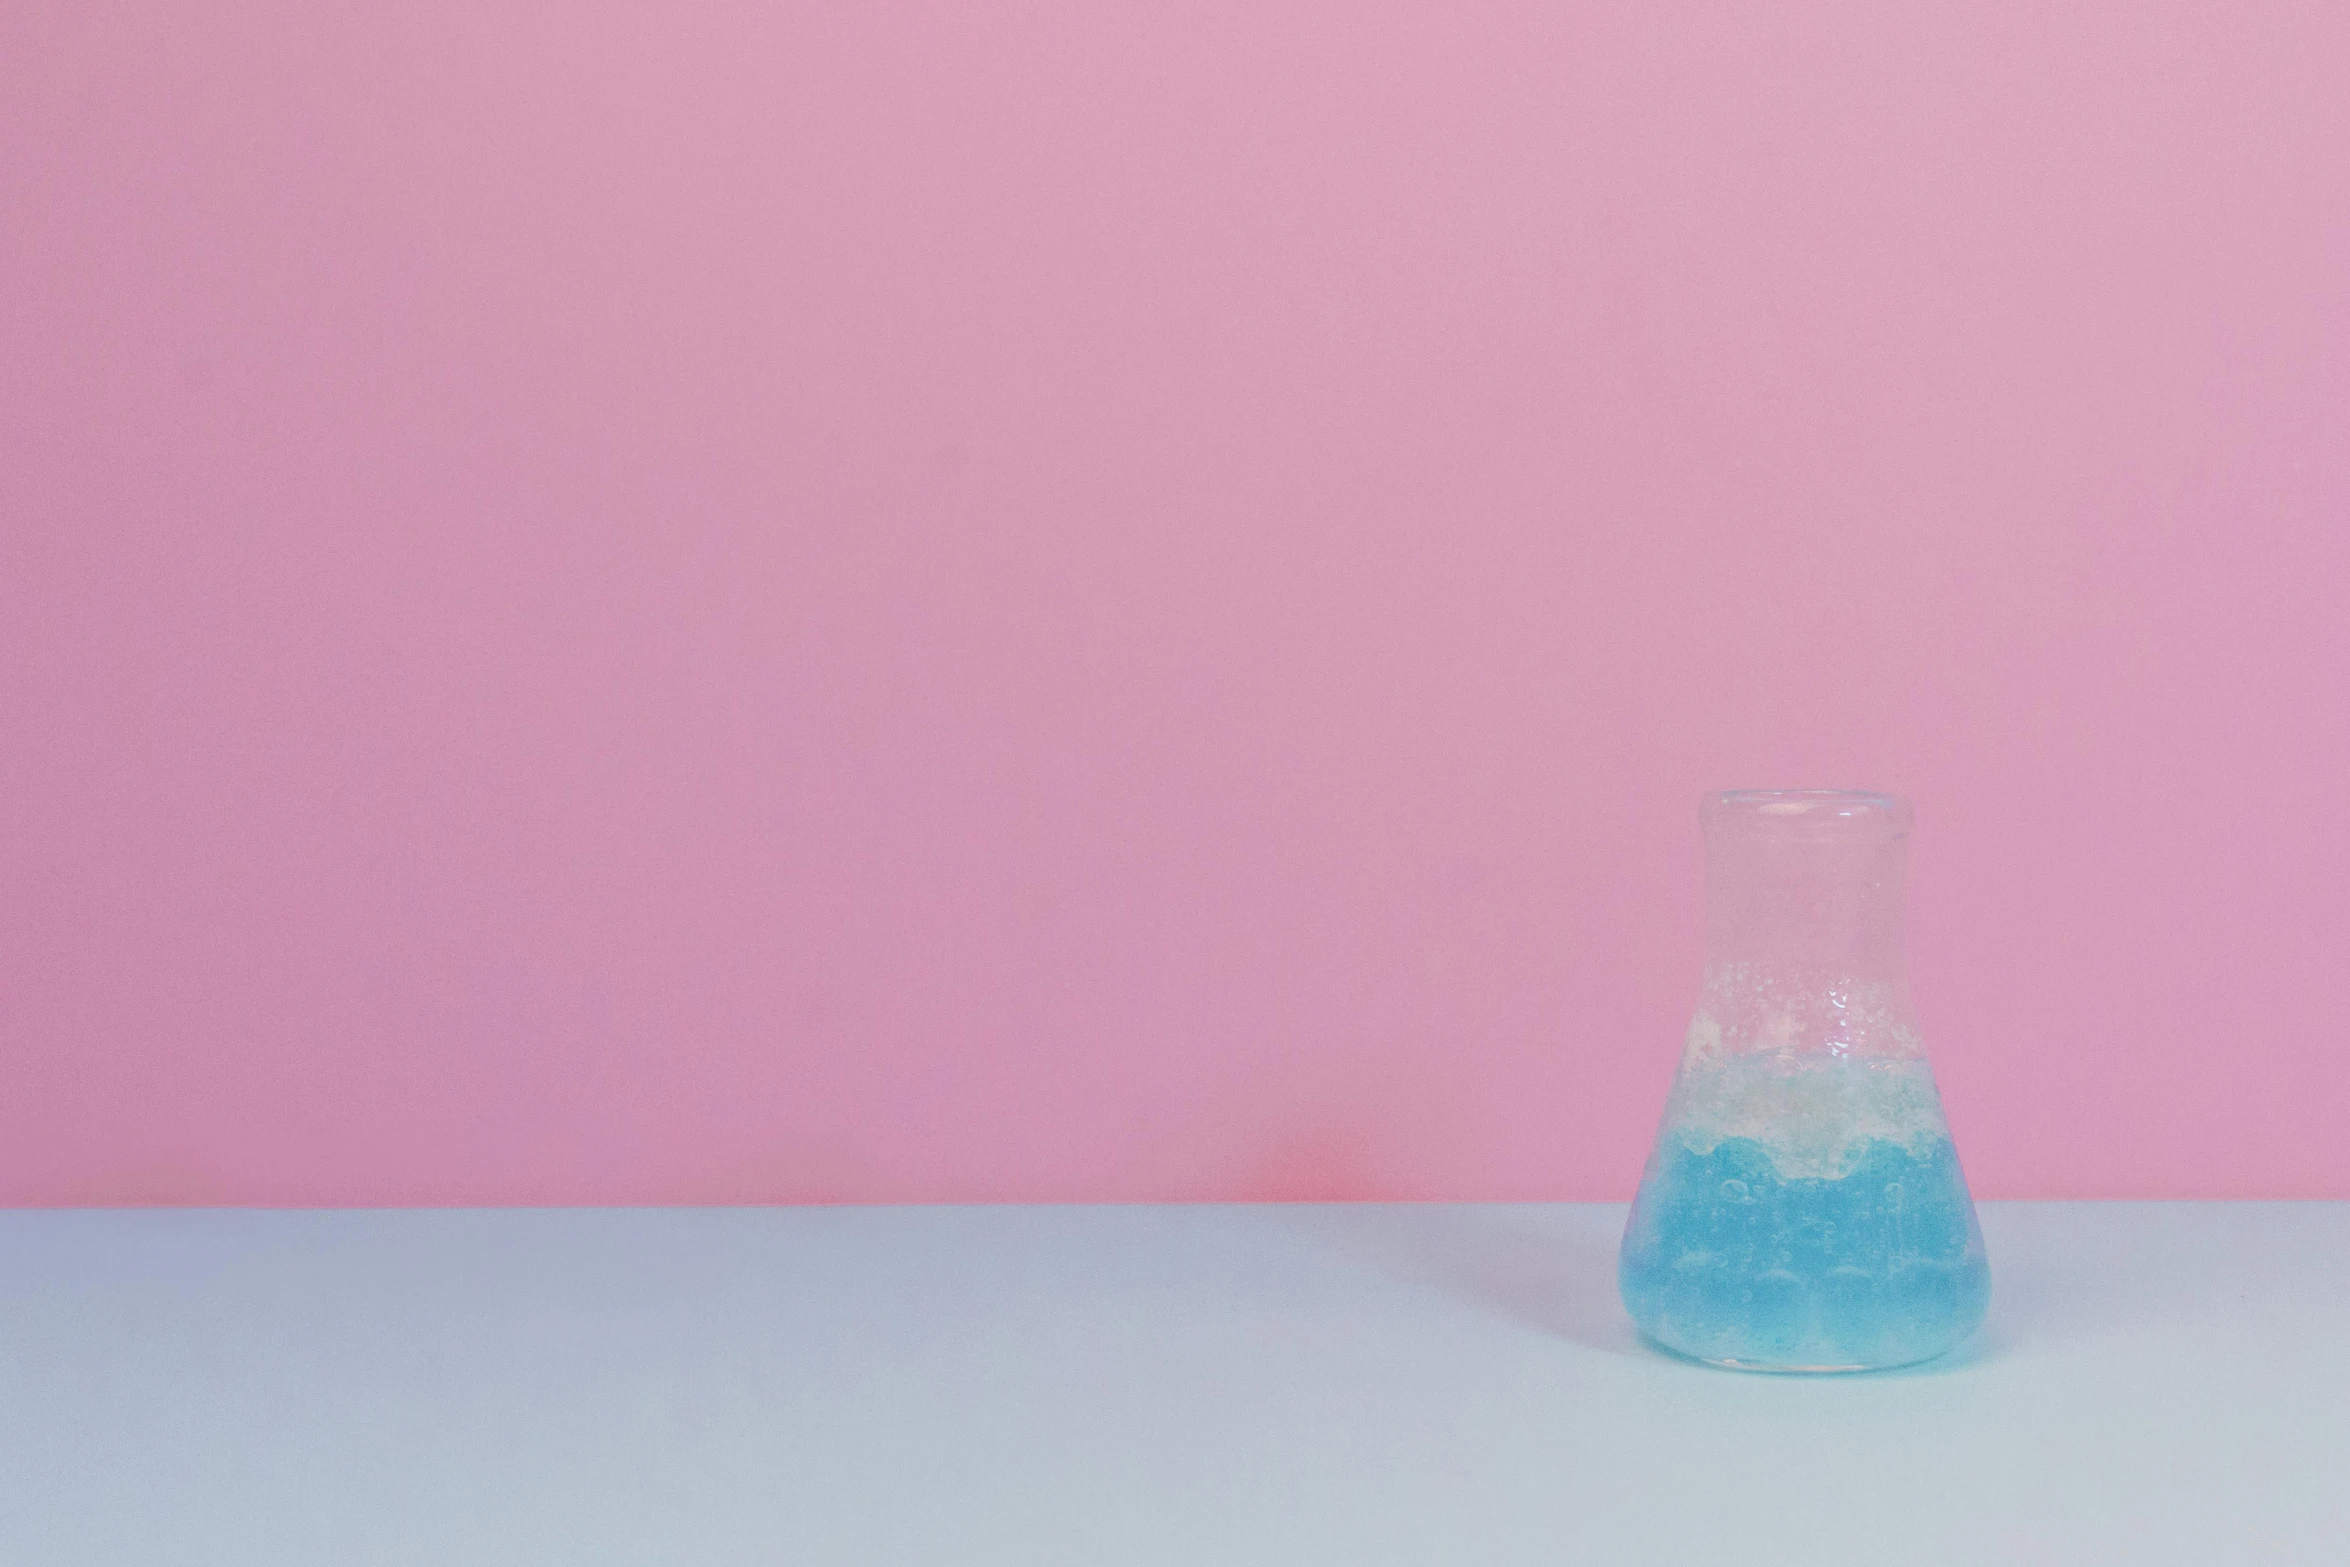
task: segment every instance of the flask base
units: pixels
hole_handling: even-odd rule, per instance
[[[1885,1361],[1823,1362],[1788,1362],[1730,1356],[1696,1354],[1673,1346],[1642,1328],[1638,1336],[1643,1344],[1668,1358],[1687,1363],[1753,1374],[1796,1376],[1830,1376],[1901,1370],[1927,1365],[1954,1355],[1971,1339],[1926,1353]]]

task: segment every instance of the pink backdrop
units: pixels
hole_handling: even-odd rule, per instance
[[[1869,784],[1914,796],[1916,988],[1961,1143],[1981,1195],[2350,1195],[2350,803],[2350,8],[2324,3],[1232,4],[9,3],[0,34],[0,1200],[39,1204],[1625,1196],[1648,1144],[1698,978],[1698,792],[1732,784]]]

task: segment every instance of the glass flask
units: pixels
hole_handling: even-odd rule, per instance
[[[1686,1356],[1737,1369],[1814,1372],[1873,1370],[1931,1359],[1966,1339],[1986,1314],[1990,1281],[1979,1227],[1909,1001],[1902,946],[1908,806],[1893,795],[1802,789],[1714,793],[1700,807],[1707,857],[1707,955],[1701,992],[1668,1103],[1621,1245],[1618,1283],[1626,1308],[1651,1339]]]

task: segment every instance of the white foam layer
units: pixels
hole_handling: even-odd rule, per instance
[[[1857,1166],[1869,1142],[1891,1143],[1917,1154],[1948,1137],[1947,1125],[1928,1064],[1924,1059],[1877,1059],[1756,1053],[1684,1060],[1666,1113],[1667,1134],[1701,1157],[1729,1138],[1748,1138],[1762,1146],[1781,1175],[1791,1179],[1838,1178]]]

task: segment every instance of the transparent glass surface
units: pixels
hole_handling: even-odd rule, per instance
[[[1989,1277],[1979,1227],[1910,1004],[1903,956],[1903,903],[1910,807],[1895,796],[1850,791],[1738,791],[1707,796],[1701,811],[1707,854],[1707,958],[1700,996],[1664,1117],[1621,1243],[1618,1279],[1624,1303],[1645,1334],[1672,1351],[1727,1367],[1776,1371],[1857,1371],[1911,1364],[1941,1355],[1975,1331],[1988,1307]]]

